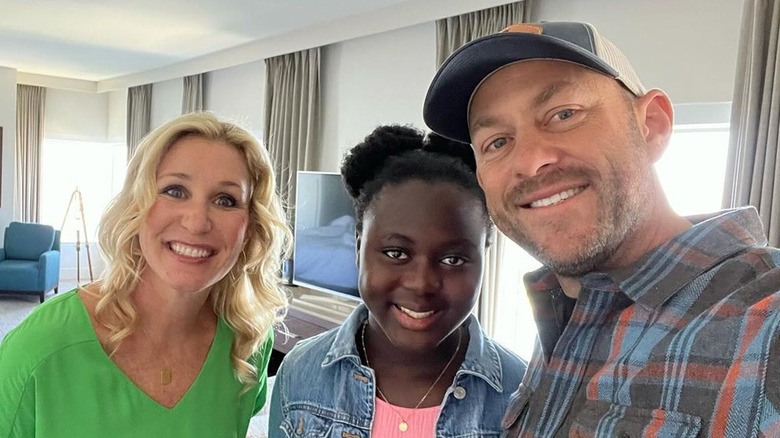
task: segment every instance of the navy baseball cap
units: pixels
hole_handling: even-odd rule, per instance
[[[591,24],[579,22],[543,22],[512,25],[499,32],[472,41],[461,47],[448,57],[439,69],[430,85],[424,102],[423,117],[429,128],[442,136],[464,143],[470,143],[468,124],[468,115],[471,98],[483,81],[493,73],[505,66],[519,61],[539,59],[562,60],[578,64],[614,78],[637,97],[643,95],[646,91],[628,60],[613,43],[601,36]]]

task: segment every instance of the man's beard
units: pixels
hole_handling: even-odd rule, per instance
[[[589,272],[599,269],[613,257],[623,243],[637,227],[651,198],[650,170],[640,168],[643,162],[639,148],[644,147],[643,139],[634,137],[632,141],[637,153],[632,163],[624,163],[629,169],[612,167],[609,173],[598,179],[593,170],[586,168],[561,169],[550,172],[539,177],[522,182],[503,198],[504,205],[513,208],[531,208],[518,206],[513,201],[532,190],[565,180],[589,181],[591,185],[587,190],[597,190],[599,202],[595,206],[595,224],[591,235],[582,237],[582,244],[575,248],[572,255],[568,257],[554,257],[536,241],[532,238],[527,229],[510,210],[494,211],[494,219],[497,227],[544,265],[557,274],[568,277],[579,277]],[[561,238],[569,238],[565,234],[565,230],[561,230]]]

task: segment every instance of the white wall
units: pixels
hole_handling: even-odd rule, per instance
[[[422,105],[427,87],[435,72],[435,23],[427,23],[393,31],[347,41],[324,47],[322,66],[322,135],[323,153],[320,157],[318,170],[337,171],[344,152],[360,141],[379,124],[388,123],[412,124],[423,129]]]
[[[14,207],[14,174],[16,126],[17,73],[15,69],[0,67],[0,125],[3,129],[2,139],[2,152],[0,156],[0,169],[1,173],[0,180],[0,247],[3,243],[5,227],[17,216]]]
[[[108,92],[108,118],[107,139],[109,142],[120,143],[126,142],[127,106],[127,89]]]
[[[742,3],[731,0],[633,0],[629,2],[615,2],[608,0],[546,0],[535,2],[534,20],[578,20],[592,22],[628,55],[647,86],[665,89],[676,104],[731,101]],[[435,71],[435,27],[432,14],[427,22],[338,42],[325,46],[322,53],[322,152],[318,161],[318,170],[337,171],[344,152],[381,123],[412,123],[422,128],[421,107],[427,86]],[[265,84],[265,67],[262,59],[251,59],[242,64],[214,70],[206,75],[206,106],[218,114],[238,121],[257,134],[262,131]],[[112,141],[123,141],[125,137],[126,89],[121,89],[87,99],[82,93],[62,92],[50,89],[51,103],[47,103],[48,110],[64,116],[87,109],[96,126],[71,127],[62,124],[47,129],[79,135],[103,137]],[[154,82],[151,126],[157,126],[181,112],[182,80],[178,78]],[[5,128],[5,145],[13,144],[13,124],[3,120],[15,120],[15,70],[0,70],[0,122]],[[0,208],[0,225],[12,218],[13,147],[4,149],[2,204]],[[323,44],[333,39],[338,30],[322,28]],[[501,2],[478,0],[485,5],[468,4],[471,10]],[[98,117],[96,108],[105,104],[107,115]],[[226,66],[231,64],[227,53],[217,58]]]
[[[109,101],[107,92],[100,94],[47,88],[46,92],[45,111],[45,122],[44,137],[49,138],[103,142],[107,139]]]
[[[183,78],[178,78],[154,83],[152,93],[151,124],[151,130],[173,118],[181,115],[183,92]]]
[[[625,1],[603,0],[545,0],[536,2],[533,20],[561,21],[566,20],[590,22],[596,26],[601,34],[611,40],[626,54],[639,74],[645,86],[649,88],[660,88],[667,92],[674,103],[720,102],[732,100],[742,8],[742,2],[731,0],[637,0]]]
[[[206,74],[204,103],[207,110],[212,111],[221,117],[235,121],[261,138],[263,126],[266,71],[264,60],[259,60],[236,66],[213,71]]]

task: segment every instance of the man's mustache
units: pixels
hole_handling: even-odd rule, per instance
[[[590,169],[582,167],[574,168],[557,168],[534,177],[521,180],[506,193],[505,200],[512,204],[527,201],[529,194],[554,184],[558,184],[564,182],[576,182],[580,184],[596,180],[595,172]]]

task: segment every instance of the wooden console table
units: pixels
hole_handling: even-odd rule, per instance
[[[289,352],[298,341],[311,337],[337,326],[338,324],[318,317],[310,313],[291,307],[290,306],[284,322],[289,332],[288,336],[276,329],[274,335],[275,336],[273,349],[270,360],[268,372],[269,376],[275,375],[278,368],[285,354]]]

